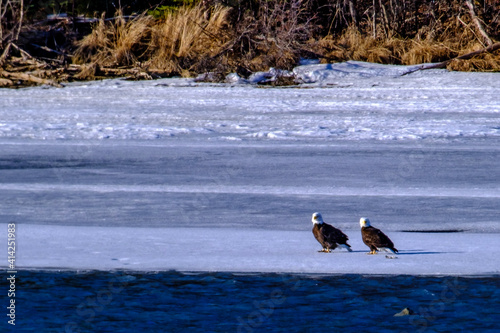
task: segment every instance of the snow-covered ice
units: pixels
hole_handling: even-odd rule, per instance
[[[297,75],[304,83],[294,88],[261,88],[248,84],[211,84],[197,83],[192,79],[169,79],[135,82],[120,80],[69,84],[63,89],[37,87],[17,90],[0,89],[0,138],[23,138],[39,140],[64,139],[149,139],[194,138],[205,140],[276,140],[321,142],[335,140],[357,141],[362,140],[437,141],[500,138],[500,126],[498,122],[500,81],[497,73],[461,73],[433,70],[418,72],[405,76],[400,75],[414,67],[378,65],[355,62],[341,64],[300,66],[296,69]]]
[[[148,271],[171,270],[187,271],[309,273],[336,274],[400,274],[423,275],[495,275],[500,274],[498,234],[454,233],[411,233],[395,232],[389,234],[399,251],[394,259],[385,258],[388,253],[382,252],[376,255],[366,255],[369,250],[362,242],[360,230],[347,232],[353,253],[339,248],[328,254],[316,252],[322,248],[314,238],[310,230],[299,231],[267,230],[236,228],[124,228],[18,225],[18,268],[57,269],[83,269]]]
[[[32,268],[241,271],[386,274],[498,274],[498,249],[500,193],[500,82],[498,73],[458,73],[435,69],[402,76],[414,67],[349,62],[329,65],[314,64],[297,67],[292,73],[301,83],[294,87],[271,88],[233,77],[231,83],[219,84],[198,83],[191,79],[169,79],[135,82],[120,80],[72,83],[61,89],[42,87],[13,90],[0,88],[0,223],[14,221],[18,224],[19,267]],[[349,234],[355,253],[319,254],[311,231],[310,215],[319,210],[325,219]],[[390,234],[401,253],[396,260],[364,255],[367,249],[360,241],[358,222],[360,216],[368,216],[375,225]],[[275,71],[260,75],[269,79]]]

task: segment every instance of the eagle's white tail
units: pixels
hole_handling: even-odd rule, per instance
[[[339,244],[339,246],[343,247],[349,251],[350,252],[352,252],[352,250],[348,245],[344,244]]]
[[[381,247],[383,248],[378,248],[379,251],[383,251],[382,250],[386,252],[389,252],[393,254],[397,254],[391,249],[386,247]]]

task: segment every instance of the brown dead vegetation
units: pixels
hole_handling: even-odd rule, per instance
[[[230,40],[229,8],[221,5],[216,5],[210,8],[205,8],[201,3],[193,7],[182,7],[177,11],[170,13],[163,19],[153,25],[151,29],[151,38],[148,49],[148,55],[144,65],[152,70],[185,74],[192,72],[204,71],[204,67],[211,68],[217,65],[212,61],[223,49]]]
[[[9,25],[3,24],[1,28],[0,86],[22,86],[32,84],[48,84],[56,86],[65,81],[94,79],[104,77],[126,76],[132,79],[148,79],[175,75],[190,76],[205,72],[212,72],[215,79],[221,79],[230,72],[237,72],[242,76],[271,67],[289,69],[295,66],[300,58],[320,58],[322,62],[356,60],[388,64],[412,65],[426,63],[442,63],[450,70],[473,71],[498,71],[500,67],[500,51],[494,48],[487,52],[470,53],[495,44],[500,37],[500,5],[493,1],[433,0],[403,1],[383,0],[255,0],[230,7],[214,2],[200,2],[193,6],[185,6],[156,19],[146,13],[130,17],[123,16],[119,11],[114,19],[102,17],[94,22],[90,33],[63,48],[56,45],[35,45],[35,49],[23,47],[19,8],[14,12]],[[43,56],[36,55],[38,51],[44,51]],[[471,53],[472,57],[460,57]]]

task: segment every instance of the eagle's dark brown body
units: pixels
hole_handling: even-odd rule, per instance
[[[387,248],[397,253],[398,251],[394,246],[393,242],[389,238],[389,237],[380,230],[371,226],[361,227],[362,238],[363,242],[370,248],[372,254],[376,253],[380,248]]]
[[[342,231],[328,224],[324,223],[319,224],[315,223],[312,230],[313,233],[318,242],[322,245],[323,249],[322,252],[329,252],[335,249],[339,245],[345,245],[350,252],[350,246],[347,242],[348,238]]]

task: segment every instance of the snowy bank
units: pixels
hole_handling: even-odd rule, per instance
[[[372,64],[359,62],[348,62],[336,64],[303,65],[294,69],[294,77],[302,83],[292,88],[279,88],[263,89],[238,79],[226,84],[199,83],[192,79],[167,79],[134,82],[122,80],[112,80],[70,83],[63,89],[38,87],[14,90],[0,88],[0,139],[69,140],[136,139],[153,140],[171,140],[177,138],[191,138],[205,140],[244,141],[280,140],[295,141],[357,141],[364,140],[391,141],[437,141],[500,138],[500,128],[498,123],[500,82],[498,73],[465,73],[431,70],[402,75],[415,67]],[[256,73],[251,82],[274,79],[276,70],[263,73]]]
[[[388,234],[400,252],[395,259],[387,259],[385,253],[367,256],[368,248],[362,243],[360,232],[347,232],[353,252],[338,249],[329,254],[316,252],[321,249],[310,230],[298,231],[278,231],[251,229],[223,228],[210,229],[204,228],[131,228],[44,226],[17,224],[17,269],[117,270],[152,271],[174,270],[185,271],[271,272],[344,274],[479,275],[499,275],[500,270],[497,254],[500,247],[497,234],[461,233],[416,233],[394,232]]]

